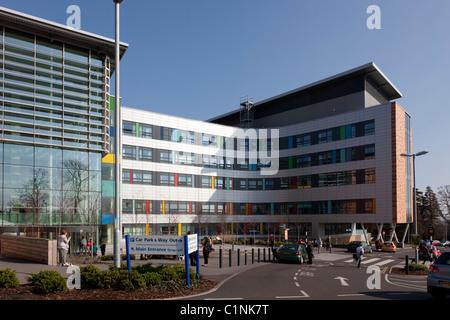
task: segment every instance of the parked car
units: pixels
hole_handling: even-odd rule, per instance
[[[283,261],[287,260],[292,261],[296,261],[300,263],[304,263],[307,259],[306,247],[302,244],[286,244],[279,248],[278,247],[277,252],[276,256],[278,261]]]
[[[435,298],[444,298],[445,296],[450,294],[450,252],[444,252],[438,258],[430,267],[427,279],[427,292]]]
[[[396,247],[397,248],[394,242],[384,242],[381,246],[381,251],[397,252],[396,251]]]
[[[351,241],[346,249],[350,252],[356,252],[356,248],[360,246],[361,242],[363,244],[363,248],[365,253],[372,253],[373,250],[371,245],[364,241]]]

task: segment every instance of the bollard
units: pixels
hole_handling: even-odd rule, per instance
[[[268,248],[268,260],[270,263],[271,259],[271,250],[272,249]]]
[[[406,275],[409,275],[409,258],[407,254],[405,257],[405,267]]]
[[[240,250],[238,247],[237,252],[237,266],[240,266]]]
[[[258,248],[258,263],[260,263],[260,248]]]
[[[229,249],[229,267],[233,266],[232,265],[232,251],[233,250]]]
[[[247,251],[246,249],[244,253],[245,261],[245,265],[247,265]]]
[[[266,262],[266,248],[263,248],[263,261]]]
[[[220,248],[219,251],[219,268],[222,268],[222,248]]]
[[[254,248],[252,248],[252,264],[254,264]]]

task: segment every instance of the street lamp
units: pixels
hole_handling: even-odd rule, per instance
[[[419,156],[424,155],[428,153],[428,151],[421,151],[419,152],[414,154],[410,154],[402,153],[401,156],[408,157],[412,157],[413,161],[413,181],[414,197],[413,202],[414,222],[414,232],[417,236],[418,233],[417,218],[417,203],[416,199],[417,195],[416,185],[415,168],[415,160],[416,156]],[[418,256],[418,248],[419,247],[415,246],[415,259],[416,263],[419,263]]]
[[[119,104],[120,100],[120,94],[119,90],[120,80],[120,72],[119,68],[120,60],[120,39],[119,28],[120,4],[123,0],[113,0],[115,4],[115,145],[115,195],[115,208],[114,231],[114,268],[120,268],[121,260],[121,241],[122,237],[121,230],[121,216],[120,187],[120,146],[121,124]]]

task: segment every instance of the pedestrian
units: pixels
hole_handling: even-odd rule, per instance
[[[87,251],[89,255],[91,255],[92,245],[92,239],[88,239],[90,240],[87,242]]]
[[[318,238],[317,242],[318,250],[318,254],[320,254],[320,251],[322,246],[322,242],[320,238]]]
[[[206,237],[204,237],[203,240],[203,249],[204,265],[202,265],[206,267],[208,264],[208,260],[211,249],[211,246],[208,238]]]
[[[332,241],[330,236],[328,236],[327,241],[327,249],[331,254],[332,249],[331,251],[332,245]]]
[[[106,245],[105,241],[103,241],[100,247],[102,256],[106,255],[105,254],[106,249]]]
[[[306,247],[306,250],[308,258],[308,264],[312,264],[312,260],[314,256],[313,255],[313,246],[312,241],[308,241],[308,243]]]
[[[274,236],[272,233],[269,238],[269,246],[270,246],[273,252],[274,247],[273,249],[274,245],[274,239],[275,241]]]
[[[97,255],[98,247],[93,241],[92,246],[92,252],[94,257],[98,256]]]
[[[87,241],[83,235],[81,242],[82,248],[82,253],[87,254]]]
[[[70,235],[68,238],[67,235],[67,230],[63,230],[58,238],[57,245],[59,256],[59,265],[62,266],[68,266],[71,264],[68,264],[66,260],[69,247]]]
[[[196,249],[196,251],[189,253],[189,257],[191,266],[197,266],[197,256],[198,252]],[[189,235],[192,233],[189,231],[188,230],[187,235]]]
[[[364,254],[364,250],[362,242],[356,249],[356,256],[358,264],[357,263],[357,268],[361,268],[360,266],[362,258]]]

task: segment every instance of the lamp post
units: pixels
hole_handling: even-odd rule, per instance
[[[428,153],[428,151],[421,151],[419,152],[414,154],[410,154],[402,153],[401,156],[408,157],[412,157],[413,163],[413,181],[414,197],[413,202],[414,222],[414,232],[417,236],[418,233],[417,218],[417,199],[416,201],[417,193],[416,187],[415,166],[415,160],[416,156],[419,156],[424,155]],[[417,264],[419,262],[418,257],[418,248],[419,247],[415,246],[415,260]]]
[[[115,162],[115,208],[114,231],[114,268],[120,268],[121,260],[121,242],[122,238],[121,229],[121,213],[120,190],[120,147],[121,124],[119,104],[120,100],[120,93],[119,89],[120,83],[120,72],[119,68],[120,60],[120,39],[119,28],[120,4],[123,0],[113,0],[115,4],[115,132]]]

